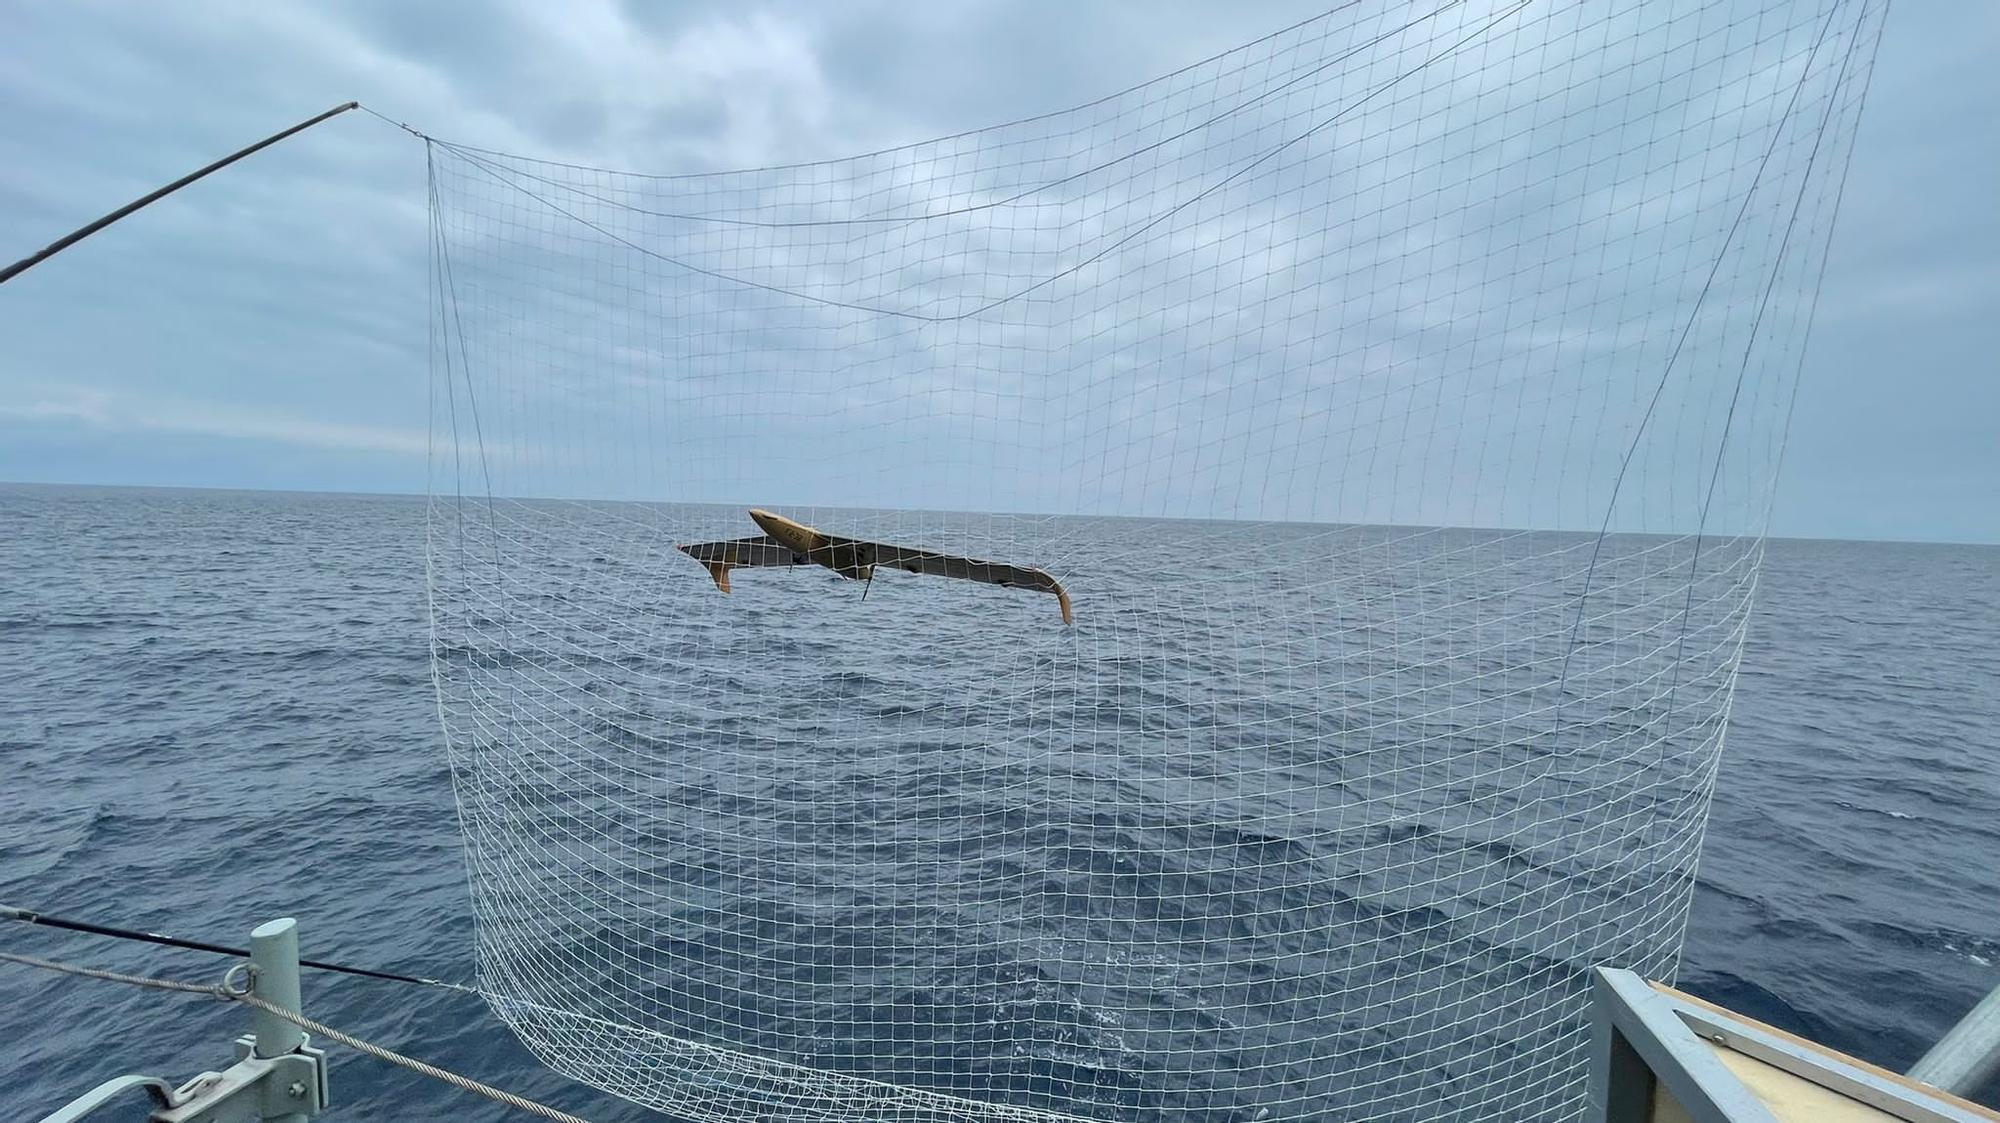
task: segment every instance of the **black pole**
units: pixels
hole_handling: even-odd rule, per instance
[[[164,934],[126,929],[44,914],[32,910],[0,905],[0,920],[13,920],[70,931],[232,956],[246,957],[250,954],[246,949],[170,936]],[[347,974],[386,980],[437,986],[452,986],[436,980],[383,971],[305,959],[300,959],[301,966]]]
[[[75,243],[166,196],[218,170],[266,147],[339,114],[358,107],[358,102],[350,101],[273,135],[206,166],[86,225],[33,254],[14,263],[0,272],[0,284]]]

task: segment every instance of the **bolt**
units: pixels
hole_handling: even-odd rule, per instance
[[[290,1098],[297,1099],[303,1099],[306,1093],[306,1089],[303,1083],[298,1081],[293,1081],[287,1088],[287,1093]]]

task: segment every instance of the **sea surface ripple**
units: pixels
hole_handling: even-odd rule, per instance
[[[0,485],[0,903],[227,943],[271,915],[298,915],[309,956],[469,982],[474,939],[459,830],[429,671],[422,498]],[[2000,976],[2000,548],[1780,540],[1770,544],[1720,773],[1680,979],[1689,990],[1888,1067],[1904,1069]],[[246,1018],[235,1007],[0,965],[0,1106],[32,1118],[120,1071],[183,1077],[222,1066]],[[473,995],[320,975],[307,980],[307,1010],[338,1027],[600,1121],[654,1116],[543,1069]],[[335,1118],[514,1118],[509,1110],[339,1049],[334,1052]],[[211,980],[224,963],[192,953],[5,924],[0,947],[132,972]]]

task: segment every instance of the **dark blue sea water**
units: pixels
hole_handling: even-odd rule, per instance
[[[307,954],[448,979],[471,979],[471,906],[428,661],[421,498],[6,486],[0,502],[0,903],[228,943],[273,914],[301,916]],[[1891,1067],[1905,1067],[2000,975],[2000,572],[2000,548],[1778,540],[1769,546],[1699,877],[1681,980],[1690,990]],[[0,966],[0,1106],[31,1116],[122,1070],[183,1076],[223,1065],[244,1013],[212,1002]],[[544,1070],[476,997],[447,991],[316,975],[308,980],[308,1011],[339,1027],[601,1120],[650,1114]],[[504,1117],[506,1110],[353,1054],[335,1053],[336,1118]],[[212,979],[223,964],[197,954],[0,925],[0,946],[134,972]]]

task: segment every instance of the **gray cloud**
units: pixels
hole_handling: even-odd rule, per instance
[[[1307,16],[1316,5],[865,5],[485,5],[448,9],[379,3],[315,8],[302,5],[52,6],[30,8],[0,47],[0,95],[11,109],[0,137],[0,245],[26,250],[87,217],[269,130],[349,96],[446,138],[598,166],[681,172],[830,158],[1075,105]],[[204,183],[7,286],[0,299],[0,478],[422,489],[427,320],[421,146],[377,121],[350,115]],[[1894,13],[1833,260],[1795,433],[1778,528],[1780,532],[2000,539],[2000,522],[1979,499],[2000,475],[1992,447],[1994,330],[1973,294],[2000,273],[2000,231],[1976,184],[2000,181],[2000,143],[1974,110],[2000,101],[1983,57],[2000,39],[1995,13],[1903,5]],[[188,475],[187,439],[214,441],[201,473]],[[1451,232],[1404,232],[1454,246]]]

